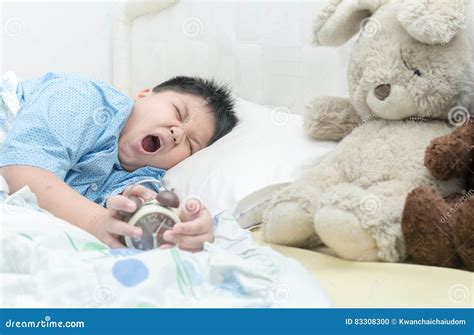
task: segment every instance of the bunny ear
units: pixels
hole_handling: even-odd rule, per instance
[[[315,45],[336,46],[342,45],[358,32],[363,21],[374,13],[379,7],[388,2],[388,0],[353,0],[349,1],[341,0],[330,0],[328,4],[323,9],[315,19],[313,31],[313,42]]]
[[[404,0],[399,3],[397,17],[402,25],[412,37],[421,42],[429,44],[444,44],[450,42],[454,37],[465,25],[465,16],[468,4],[468,0]]]

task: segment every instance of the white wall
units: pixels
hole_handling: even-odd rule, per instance
[[[473,46],[474,49],[474,16],[473,18],[474,5],[472,0],[468,0],[470,1],[467,14],[467,23],[466,21],[467,26],[466,29],[469,35],[471,41],[471,45]],[[471,57],[474,63],[474,53]]]
[[[100,80],[111,81],[112,77],[111,56],[111,34],[112,20],[118,6],[118,2],[112,1],[55,1],[51,2],[37,1],[4,1],[1,5],[2,29],[1,72],[8,70],[14,70],[20,77],[25,78],[40,75],[48,71],[58,71],[80,73]]]
[[[112,21],[119,3],[113,0],[57,1],[46,2],[37,0],[21,1],[6,1],[0,3],[0,13],[2,33],[0,41],[0,67],[2,73],[8,70],[13,70],[19,75],[24,78],[40,75],[48,71],[59,71],[81,73],[100,80],[112,81],[111,56],[111,33]],[[474,24],[471,16],[469,20],[471,39],[474,34]]]

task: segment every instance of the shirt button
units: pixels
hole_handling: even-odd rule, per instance
[[[98,188],[97,185],[98,184],[92,183],[90,187],[93,192],[96,192]]]

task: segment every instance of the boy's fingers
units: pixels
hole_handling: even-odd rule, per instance
[[[195,236],[182,236],[181,240],[178,244],[179,248],[185,249],[188,250],[202,250],[203,248],[204,242],[209,241],[207,242],[212,242],[213,240],[213,235],[206,233],[208,234],[204,234]]]
[[[141,228],[136,227],[119,220],[115,219],[111,219],[113,220],[108,223],[107,230],[108,232],[113,234],[126,236],[137,237],[137,238],[141,237],[142,233],[142,232]]]
[[[192,221],[177,223],[173,228],[173,232],[178,234],[187,235],[199,235],[204,234],[212,230],[212,218],[210,214],[207,210],[203,210],[200,216]]]
[[[117,195],[111,197],[106,200],[106,206],[108,210],[112,211],[112,214],[114,214],[118,211],[132,212],[136,210],[137,208],[135,202],[122,195]]]
[[[163,236],[166,241],[173,243],[179,246],[180,249],[191,250],[202,250],[205,241],[213,242],[214,237],[211,231],[205,234],[191,236],[189,235],[184,235],[176,234],[171,231],[167,231]]]
[[[189,221],[190,221],[201,215],[202,211],[205,210],[205,207],[200,199],[196,197],[190,197],[186,199],[185,199],[181,205],[179,209],[179,214],[180,220],[184,222]]]
[[[179,223],[174,226],[172,230],[173,232],[177,234],[188,235],[199,235],[207,233],[210,229],[210,225],[204,221],[196,219],[192,221]]]
[[[142,185],[132,185],[127,187],[126,187],[123,193],[123,195],[127,197],[131,195],[139,197],[143,199],[143,200],[147,200],[153,198],[157,195],[157,193],[150,189]]]
[[[168,242],[171,243],[176,243],[176,234],[173,233],[172,230],[168,230],[163,233],[163,239]]]

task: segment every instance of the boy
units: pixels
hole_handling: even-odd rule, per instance
[[[133,211],[137,205],[121,194],[134,195],[146,200],[154,196],[156,192],[142,186],[125,189],[139,180],[150,178],[161,179],[165,171],[228,133],[238,122],[233,110],[233,103],[228,90],[210,81],[199,78],[175,77],[151,89],[145,89],[133,98],[124,95],[106,83],[96,82],[77,76],[49,73],[40,78],[19,83],[17,90],[20,109],[0,151],[0,171],[13,193],[27,184],[36,193],[40,206],[61,218],[91,233],[111,247],[123,247],[119,240],[120,235],[140,237],[142,233],[140,228],[130,226],[121,220],[118,211]],[[212,217],[205,208],[195,220],[175,225],[172,231],[166,232],[164,238],[170,243],[188,250],[201,250],[205,241],[213,241]]]

